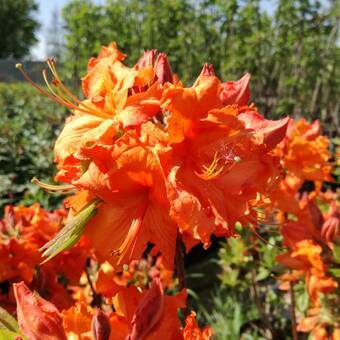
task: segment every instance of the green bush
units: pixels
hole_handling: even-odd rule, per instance
[[[53,102],[37,93],[29,84],[22,83],[12,84],[0,83],[0,199],[1,205],[7,203],[16,203],[20,201],[29,204],[38,199],[42,204],[49,205],[56,201],[53,197],[52,200],[43,194],[42,191],[30,182],[34,176],[44,180],[49,180],[53,176],[55,169],[53,165],[53,145],[56,138],[59,133],[66,115],[66,110]]]

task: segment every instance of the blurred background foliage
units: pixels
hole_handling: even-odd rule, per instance
[[[59,133],[66,115],[65,108],[51,102],[48,98],[44,98],[36,94],[36,90],[32,88],[30,84],[10,84],[0,83],[0,196],[0,204],[11,203],[17,203],[19,199],[26,204],[30,204],[36,201],[40,201],[43,205],[48,206],[54,203],[55,199],[50,194],[44,194],[36,185],[31,183],[31,180],[34,176],[49,181],[54,172],[53,161],[53,150],[54,141]]]
[[[263,11],[260,0],[105,0],[99,4],[89,0],[71,0],[63,9],[61,18],[54,12],[48,35],[49,54],[56,56],[62,75],[77,92],[79,88],[79,80],[85,73],[88,58],[97,54],[101,46],[115,40],[123,52],[128,53],[128,64],[133,65],[145,49],[155,48],[168,54],[174,70],[189,86],[200,72],[204,61],[213,64],[216,72],[223,80],[236,80],[246,72],[252,73],[252,100],[267,117],[276,118],[287,114],[296,118],[303,116],[310,120],[319,119],[327,135],[334,138],[339,130],[340,82],[340,58],[339,35],[340,4],[338,0],[323,1],[309,0],[277,0],[271,14]],[[217,332],[216,339],[289,339],[290,327],[287,295],[278,289],[276,278],[281,271],[273,259],[282,250],[278,247],[280,235],[264,234],[269,244],[259,241],[249,230],[242,238],[229,240],[221,244],[215,240],[210,250],[203,254],[197,249],[186,259],[189,266],[187,279],[192,305],[198,308],[200,318],[213,326]],[[38,95],[30,85],[23,83],[0,83],[0,202],[30,204],[37,201],[47,208],[55,207],[63,199],[43,192],[30,182],[33,176],[45,181],[52,181],[54,172],[52,148],[66,116],[65,109]],[[28,47],[35,42],[38,24],[32,15],[36,9],[35,1],[0,0],[1,37],[7,36],[1,43],[1,57],[14,57],[27,58]],[[14,20],[7,10],[14,3],[26,7],[16,25],[16,30],[3,30]],[[303,312],[308,308],[308,299],[303,286],[295,286],[298,311]],[[16,40],[17,44],[6,43]],[[25,34],[20,33],[20,26]]]
[[[204,62],[212,63],[218,75],[225,80],[234,80],[240,78],[246,71],[252,74],[252,97],[262,112],[274,117],[289,114],[295,117],[305,116],[311,119],[319,118],[329,134],[334,134],[339,127],[340,56],[339,35],[340,2],[336,0],[327,1],[309,0],[276,0],[271,16],[262,9],[260,0],[106,0],[100,6],[88,0],[72,0],[62,11],[65,37],[64,54],[64,64],[68,76],[76,83],[84,73],[89,55],[96,55],[101,45],[115,40],[126,54],[131,65],[137,60],[143,50],[155,48],[168,54],[174,70],[187,84],[193,81],[200,71]]]

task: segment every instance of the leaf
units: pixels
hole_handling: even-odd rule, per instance
[[[76,215],[69,218],[64,228],[51,240],[44,245],[40,250],[41,251],[45,250],[42,255],[44,257],[48,257],[41,264],[45,263],[57,255],[61,252],[70,248],[76,243],[78,242],[84,231],[88,221],[95,215],[96,211],[96,207],[98,203],[98,200],[91,202],[82,210]]]
[[[2,331],[2,329],[6,329],[10,331],[17,332],[19,332],[19,327],[17,322],[15,318],[4,309],[5,308],[0,307],[0,331]]]
[[[12,340],[19,336],[23,339],[25,339],[21,334],[17,332],[13,332],[7,329],[0,328],[0,339],[3,340]]]
[[[329,271],[336,279],[340,279],[340,269],[338,268],[332,268],[334,269],[329,269]]]
[[[336,245],[334,245],[333,251],[333,255],[334,259],[337,263],[340,263],[340,246]]]

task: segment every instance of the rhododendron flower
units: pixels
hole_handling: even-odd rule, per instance
[[[38,266],[42,262],[42,258],[39,248],[51,239],[62,228],[66,215],[66,211],[62,209],[49,212],[40,207],[37,203],[29,207],[17,206],[18,207],[6,206],[3,219],[0,222],[0,283],[8,281],[11,283],[23,280],[32,289],[37,290],[42,297],[47,298],[59,307],[69,307],[72,303],[72,297],[63,284],[59,282],[58,277],[64,277],[71,285],[78,284],[82,272],[88,255],[88,246],[83,239],[77,246],[57,257],[52,261],[42,266]],[[15,304],[11,292],[6,298],[9,304]]]
[[[316,305],[318,303],[319,293],[328,293],[332,291],[337,287],[337,283],[330,277],[326,273],[327,269],[321,257],[322,248],[311,240],[305,240],[298,242],[292,250],[276,257],[277,261],[292,269],[298,271],[290,275],[284,274],[281,279],[291,281],[297,279],[303,275],[305,275],[307,288],[311,301]]]
[[[169,173],[167,181],[168,196],[171,204],[170,216],[177,222],[181,231],[187,239],[187,249],[200,240],[208,247],[211,233],[228,236],[232,235],[234,223],[241,220],[250,213],[251,201],[255,201],[261,194],[266,194],[280,174],[278,160],[269,153],[285,135],[288,119],[275,122],[266,120],[256,112],[255,108],[234,105],[224,107],[220,99],[221,84],[215,76],[209,76],[201,75],[192,88],[184,88],[180,85],[168,85],[164,91],[162,107],[169,111],[171,115],[167,118],[169,142],[173,148],[174,166]]]
[[[330,339],[339,340],[339,327],[337,327],[336,320],[334,324],[330,324],[330,319],[326,311],[319,307],[313,307],[308,310],[308,316],[302,319],[297,326],[297,330],[301,332],[308,332],[312,335],[314,340],[325,340]],[[331,326],[333,326],[333,330],[331,330]]]
[[[81,189],[70,203],[71,214],[77,222],[74,231],[71,225],[49,245],[45,255],[54,256],[52,249],[62,250],[57,243],[72,237],[72,241],[65,248],[78,239],[83,229],[100,259],[108,261],[120,272],[124,264],[140,258],[150,242],[161,254],[165,268],[171,270],[173,266],[175,245],[178,227],[189,249],[200,241],[208,248],[211,235],[230,236],[234,234],[234,225],[237,221],[257,223],[254,208],[262,205],[280,175],[280,164],[271,151],[285,137],[288,119],[273,121],[264,119],[253,106],[245,106],[249,100],[249,74],[238,81],[222,83],[214,74],[212,66],[205,66],[193,87],[185,88],[172,74],[170,65],[165,55],[154,50],[147,51],[133,68],[125,67],[122,62],[125,57],[113,43],[103,48],[97,58],[89,59],[87,75],[82,79],[83,91],[87,99],[81,102],[75,99],[61,82],[51,60],[49,64],[54,80],[49,88],[58,87],[70,101],[59,98],[54,91],[49,96],[74,110],[75,116],[70,119],[56,142],[55,155],[59,170],[56,179],[70,184],[59,189]],[[87,209],[95,215],[86,214]]]
[[[186,292],[182,291],[176,295],[172,296],[164,295],[163,289],[159,279],[155,279],[150,289],[140,293],[134,286],[126,287],[122,287],[115,295],[112,301],[116,312],[108,314],[111,330],[110,339],[115,340],[137,340],[135,339],[155,340],[161,337],[165,340],[183,339],[181,325],[177,312],[179,308],[184,308],[186,299]],[[83,303],[79,303],[68,310],[62,312],[64,327],[67,335],[75,335],[83,339],[87,339],[91,330],[91,323],[94,324],[93,318],[97,312]]]
[[[205,327],[202,331],[197,324],[196,319],[196,313],[192,311],[186,318],[185,322],[185,326],[183,330],[183,339],[186,340],[207,340],[211,339],[213,335],[213,330],[209,327]]]
[[[147,259],[143,258],[137,261],[133,261],[129,264],[128,268],[124,268],[123,272],[117,273],[115,270],[108,262],[103,263],[97,272],[97,276],[95,284],[96,290],[98,293],[106,297],[112,297],[123,286],[127,286],[133,283],[137,287],[140,289],[146,289],[151,281],[154,279],[159,278],[164,288],[173,288],[176,283],[173,277],[174,273],[164,267],[161,256],[158,256],[155,262],[150,254]]]
[[[330,173],[332,168],[328,162],[330,155],[328,150],[329,142],[328,138],[320,135],[320,129],[319,122],[315,121],[310,125],[306,120],[302,119],[296,122],[291,120],[287,133],[287,137],[282,145],[284,152],[283,156],[284,160],[284,167],[292,174],[298,177],[301,181],[305,180],[318,181],[330,181],[331,179]]]

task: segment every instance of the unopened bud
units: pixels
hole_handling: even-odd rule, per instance
[[[155,72],[159,83],[163,84],[167,82],[173,82],[173,76],[170,64],[167,55],[164,53],[159,53],[156,60],[154,67]]]
[[[215,73],[214,68],[212,64],[205,63],[200,74],[202,76],[215,76]]]
[[[92,330],[94,337],[95,340],[108,340],[110,336],[111,330],[110,322],[108,316],[102,311],[98,309],[92,319]]]

